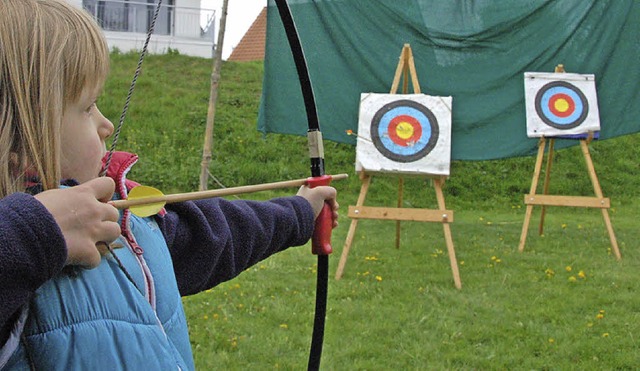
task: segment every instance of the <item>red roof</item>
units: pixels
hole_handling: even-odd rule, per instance
[[[226,59],[229,61],[251,61],[264,60],[267,22],[267,9],[265,6],[252,24],[239,43],[232,51],[231,55]]]

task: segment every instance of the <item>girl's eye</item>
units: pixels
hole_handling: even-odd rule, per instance
[[[96,106],[96,104],[94,101],[90,106],[86,108],[86,113],[91,113]]]

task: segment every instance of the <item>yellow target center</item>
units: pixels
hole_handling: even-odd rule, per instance
[[[397,136],[402,139],[408,139],[412,137],[414,133],[414,129],[412,124],[405,122],[401,122],[397,125],[396,130]]]
[[[554,103],[554,108],[559,112],[566,112],[569,108],[569,104],[566,99],[557,99]]]

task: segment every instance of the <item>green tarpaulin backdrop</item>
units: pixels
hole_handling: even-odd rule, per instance
[[[564,64],[567,72],[595,75],[601,122],[601,140],[640,131],[640,0],[296,0],[288,0],[305,53],[317,102],[320,124],[325,139],[355,144],[355,138],[344,133],[348,128],[357,131],[360,92],[388,93],[404,43],[411,45],[423,94],[453,96],[452,159],[478,160],[527,155],[535,152],[537,140],[526,137],[523,73],[527,71],[552,72],[557,64]],[[264,82],[257,129],[266,132],[306,135],[306,118],[298,78],[282,24],[273,0],[269,0]],[[572,144],[559,142],[557,148]]]

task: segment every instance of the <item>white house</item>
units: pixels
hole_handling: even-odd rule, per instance
[[[162,6],[155,24],[154,32],[147,49],[151,53],[165,54],[169,49],[176,50],[181,54],[209,58],[213,57],[215,45],[214,39],[215,33],[215,10],[201,8],[200,0],[163,0]],[[73,5],[83,8],[93,15],[104,30],[110,49],[116,48],[123,52],[127,52],[131,50],[142,50],[151,21],[157,4],[157,0],[67,0]]]

